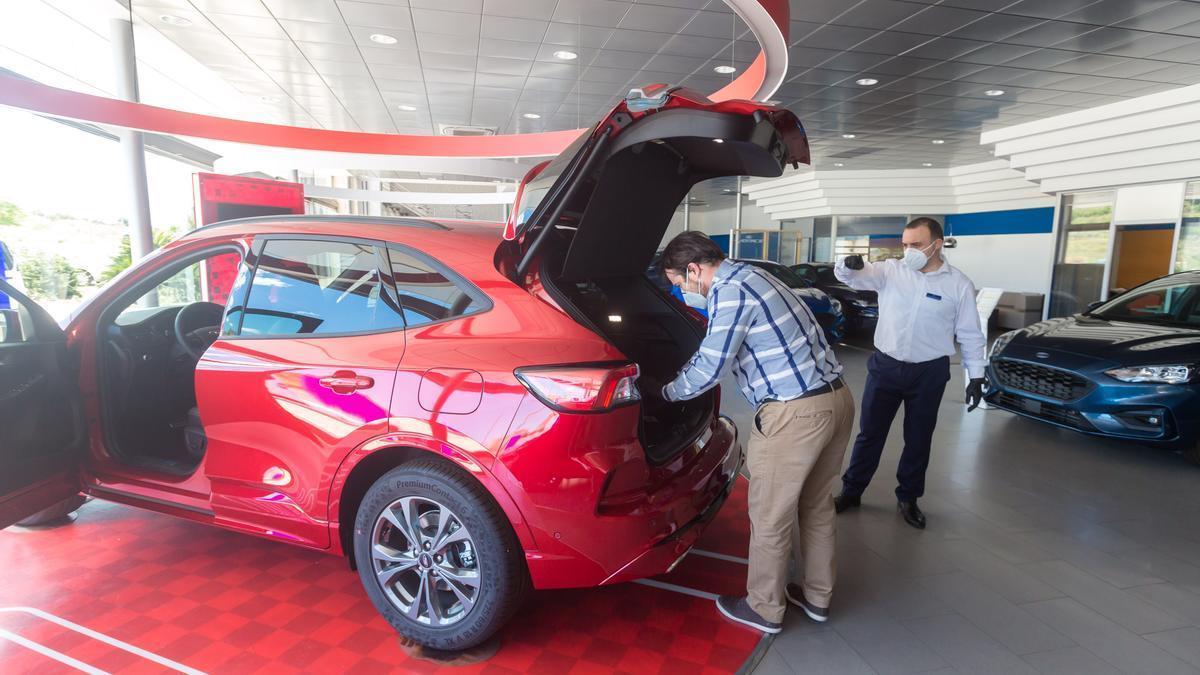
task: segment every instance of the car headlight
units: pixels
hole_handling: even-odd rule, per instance
[[[840,301],[831,297],[830,302],[832,311],[836,314],[841,314],[843,311],[843,307]]]
[[[1012,340],[1021,331],[1017,330],[1014,330],[1003,334],[994,341],[988,354],[988,358],[999,355]]]
[[[1195,366],[1185,365],[1158,365],[1156,366],[1140,366],[1124,367],[1105,371],[1105,374],[1123,382],[1136,383],[1154,383],[1181,384],[1189,382],[1196,372]]]

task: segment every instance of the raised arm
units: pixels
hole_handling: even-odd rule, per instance
[[[858,255],[850,255],[837,261],[834,270],[836,278],[854,288],[858,290],[865,290],[880,291],[886,282],[888,267],[885,263],[873,263]]]
[[[663,397],[670,401],[688,400],[696,397],[718,384],[721,377],[731,369],[751,322],[751,315],[754,310],[747,295],[739,286],[723,285],[712,288],[713,297],[709,304],[711,314],[706,335],[703,339],[697,352],[683,368],[676,378],[663,388]]]

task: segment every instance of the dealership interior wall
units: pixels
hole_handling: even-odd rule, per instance
[[[1167,275],[1200,270],[1200,0],[5,0],[0,3],[0,278],[26,293],[62,325],[152,251],[215,219],[199,177],[293,195],[289,208],[255,202],[241,213],[301,213],[344,225],[385,217],[433,221],[503,239],[533,210],[521,181],[623,102],[654,108],[645,85],[668,82],[714,102],[741,99],[793,111],[804,128],[812,159],[769,177],[722,177],[699,182],[675,209],[660,246],[682,231],[703,231],[732,256],[798,266],[860,253],[875,261],[902,256],[901,228],[917,215],[944,222],[947,259],[977,286],[1007,293],[987,332],[990,363],[1029,369],[1010,400],[968,412],[958,355],[939,410],[921,531],[904,525],[893,491],[904,438],[897,420],[862,508],[838,516],[838,582],[828,624],[790,608],[780,635],[765,636],[720,618],[711,601],[745,590],[749,536],[747,477],[735,475],[694,543],[675,531],[661,539],[682,553],[630,583],[537,591],[480,651],[448,653],[416,647],[379,613],[344,558],[281,543],[287,533],[248,537],[204,519],[240,500],[254,517],[280,517],[331,496],[314,488],[289,503],[293,473],[271,464],[222,497],[189,491],[187,509],[104,491],[105,475],[78,474],[100,486],[73,516],[0,530],[0,567],[20,583],[0,584],[0,672],[418,672],[866,674],[1036,673],[1200,673],[1200,439],[1200,288],[1195,274],[1180,274],[1179,288],[1197,288],[1190,315],[1172,321],[1079,319],[1079,313]],[[360,414],[340,388],[374,380],[308,369],[269,392],[273,423],[297,420],[323,430],[352,428]],[[497,455],[464,431],[422,384],[416,406],[433,417],[393,425],[428,437],[431,456],[461,458],[453,443],[483,447],[478,476]],[[602,520],[638,509],[558,498],[587,479],[538,473],[531,464],[529,507]],[[869,320],[831,341],[859,410],[875,345]],[[453,358],[550,358],[550,350],[456,343],[475,334],[451,319],[405,339],[454,342]],[[744,444],[757,417],[731,375],[721,382],[719,408]],[[39,382],[0,373],[0,409]],[[4,358],[10,342],[8,296],[0,292],[0,369],[27,362]],[[481,295],[514,290],[499,276],[489,244]],[[419,456],[391,445],[370,460],[381,471]],[[507,383],[526,412],[545,402],[525,380]],[[171,496],[210,481],[199,471],[167,480]],[[203,430],[199,404],[164,435]],[[497,324],[561,317],[541,305]],[[1037,323],[1016,355],[1002,352],[1019,327]],[[428,358],[430,342],[397,358]],[[195,275],[195,302],[213,298]],[[525,554],[567,568],[565,556]],[[326,536],[335,524],[327,516],[312,526]],[[477,366],[455,362],[453,379]],[[633,324],[617,307],[609,322]]]

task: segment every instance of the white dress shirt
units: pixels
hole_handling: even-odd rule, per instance
[[[895,259],[873,263],[865,261],[863,270],[853,270],[846,267],[844,258],[837,261],[834,272],[838,279],[856,289],[878,291],[879,316],[874,338],[876,348],[888,356],[904,362],[917,363],[952,355],[956,352],[955,340],[961,346],[963,363],[971,378],[984,378],[986,339],[980,327],[973,283],[965,274],[950,265],[943,255],[941,268],[928,273],[911,270]]]

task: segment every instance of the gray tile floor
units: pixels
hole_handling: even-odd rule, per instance
[[[839,516],[839,578],[829,623],[818,626],[792,610],[755,670],[755,674],[928,673],[1200,673],[1200,469],[1187,465],[1177,454],[1080,436],[994,410],[965,413],[962,371],[956,367],[942,407],[923,506],[930,524],[926,531],[911,530],[894,512],[894,472],[900,449],[899,419],[862,509]],[[864,385],[867,348],[838,348],[857,401]],[[724,408],[744,430],[750,422],[750,410],[730,382],[724,389]]]

